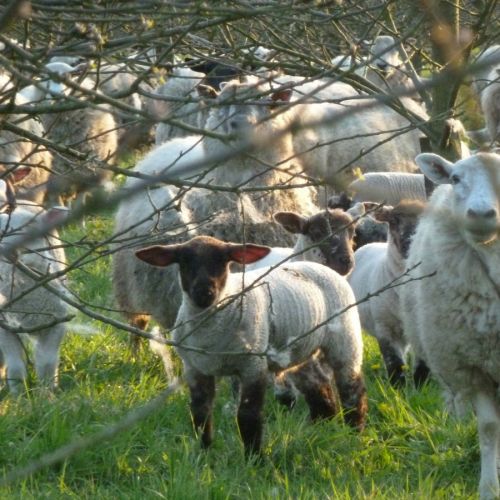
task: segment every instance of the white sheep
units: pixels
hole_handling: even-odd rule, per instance
[[[367,400],[361,369],[362,357],[362,341],[358,315],[355,307],[338,314],[355,300],[346,280],[322,265],[306,262],[296,262],[279,267],[260,280],[262,270],[245,273],[229,273],[229,262],[249,263],[265,256],[270,248],[254,245],[239,245],[201,236],[182,244],[149,247],[136,252],[137,257],[154,266],[164,267],[177,262],[183,291],[183,299],[174,330],[176,348],[183,361],[185,377],[191,391],[191,409],[195,427],[201,430],[202,446],[209,446],[213,438],[212,409],[215,392],[215,376],[237,376],[242,384],[238,415],[238,425],[247,454],[260,451],[262,432],[262,410],[269,369],[278,373],[291,367],[290,374],[308,403],[312,419],[333,417],[337,411],[335,397],[328,377],[304,377],[302,372],[315,353],[321,356],[323,363],[335,372],[335,381],[344,410],[344,419],[358,429],[364,428]],[[155,292],[163,296],[163,289]]]
[[[472,85],[477,95],[480,97],[483,91],[491,82],[490,75],[493,69],[500,66],[500,45],[493,45],[480,52],[473,62],[482,66],[473,73],[472,78]]]
[[[412,272],[412,277],[432,276],[409,283],[402,288],[402,310],[405,332],[418,357],[424,360],[441,384],[446,393],[453,395],[450,400],[472,401],[477,417],[481,460],[480,496],[482,500],[497,498],[500,493],[497,464],[500,436],[500,297],[500,200],[500,154],[480,153],[452,164],[435,154],[425,153],[415,159],[424,174],[440,185],[434,192],[418,226],[407,260],[407,267],[419,266]]]
[[[424,207],[420,202],[401,202],[397,207],[384,206],[373,213],[373,217],[380,222],[386,222],[389,226],[388,239],[386,243],[370,243],[356,250],[354,269],[348,280],[358,301],[390,284],[405,273],[406,266],[405,262],[411,240],[417,224],[418,218]],[[394,385],[399,385],[405,381],[404,371],[405,357],[408,346],[403,336],[402,320],[399,313],[399,300],[400,288],[391,288],[357,305],[362,327],[377,339],[387,370],[390,382]]]
[[[0,214],[1,245],[0,272],[1,277],[0,288],[1,318],[4,323],[0,327],[1,372],[6,374],[10,390],[17,395],[25,385],[27,376],[24,347],[20,335],[24,330],[34,342],[34,365],[39,380],[52,388],[57,387],[58,377],[59,347],[66,330],[65,323],[68,319],[68,307],[62,299],[44,288],[33,278],[18,268],[18,262],[26,266],[41,278],[62,271],[65,266],[64,250],[60,246],[57,234],[54,230],[44,236],[40,236],[19,246],[31,231],[43,231],[44,228],[65,217],[65,211],[58,207],[45,211],[23,200],[19,200],[17,209]],[[64,280],[60,278],[51,279],[49,284],[64,293]],[[52,248],[57,244],[60,248]]]
[[[485,120],[485,124],[492,144],[500,140],[500,61],[498,66],[489,73],[489,84],[483,88],[481,95],[481,106]]]
[[[117,146],[117,135],[116,124],[109,106],[102,104],[96,107],[89,104],[81,109],[62,111],[55,113],[46,113],[41,116],[48,138],[57,144],[75,149],[81,153],[87,153],[88,159],[76,161],[60,153],[55,156],[49,181],[49,190],[53,199],[57,194],[71,195],[92,187],[98,183],[108,181],[113,173],[105,168],[106,163],[113,164]],[[55,81],[49,75],[38,83],[39,87],[31,86],[24,89],[20,92],[31,102],[50,102],[54,100],[61,103],[70,102],[74,99],[86,101],[87,97],[82,93],[71,88],[62,82]],[[64,63],[47,63],[46,69],[63,77],[68,77],[83,70],[79,67],[74,68]],[[84,89],[92,90],[96,83],[86,78],[78,84]]]

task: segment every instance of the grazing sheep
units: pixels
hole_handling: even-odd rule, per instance
[[[56,144],[72,148],[88,155],[88,159],[76,161],[60,153],[55,155],[49,180],[49,189],[52,199],[60,194],[70,197],[76,193],[83,191],[111,178],[112,172],[102,166],[107,162],[112,164],[117,147],[117,135],[116,124],[110,109],[107,105],[102,104],[97,107],[89,106],[79,109],[45,114],[41,117],[44,125],[47,137]],[[62,82],[55,82],[48,77],[43,86],[45,91],[35,87],[24,89],[22,94],[33,102],[57,98],[60,99],[64,96],[85,100],[86,96],[72,90]],[[80,73],[81,69],[72,67],[64,63],[49,63],[45,66],[49,71],[64,76]],[[94,88],[94,83],[88,79],[84,79],[80,84],[83,89],[90,89]]]
[[[51,248],[59,243],[56,231],[28,242],[19,247],[16,242],[21,240],[32,230],[40,230],[65,216],[65,211],[58,208],[45,211],[20,199],[18,208],[0,214],[1,250],[3,255],[0,259],[0,302],[2,311],[1,318],[3,323],[0,327],[1,372],[6,374],[10,390],[15,394],[19,393],[25,385],[27,374],[25,360],[25,352],[19,332],[25,331],[35,343],[34,353],[35,357],[34,364],[38,379],[53,389],[58,385],[58,375],[59,348],[66,329],[68,306],[59,297],[37,284],[37,280],[30,277],[17,267],[19,262],[28,267],[42,278],[62,270],[65,265],[64,250],[60,248]],[[62,278],[50,280],[50,285],[64,292]]]
[[[14,132],[3,129],[0,133],[0,176],[12,178],[17,185],[17,192],[20,197],[41,205],[45,199],[48,181],[52,165],[52,155],[46,148]],[[6,121],[14,124],[28,133],[41,137],[45,134],[44,128],[39,121],[26,115],[14,114],[6,117]],[[22,96],[16,95],[16,104],[22,105],[27,103]],[[25,175],[26,171],[30,175]]]
[[[316,263],[296,262],[279,267],[256,283],[263,270],[246,273],[229,273],[229,262],[250,263],[264,257],[270,248],[254,245],[239,245],[201,236],[182,244],[149,247],[136,252],[137,257],[154,266],[167,266],[177,262],[183,291],[183,299],[174,331],[177,350],[184,363],[184,371],[191,393],[191,409],[195,427],[201,431],[202,446],[209,447],[213,438],[212,409],[215,392],[215,376],[238,376],[242,386],[238,414],[238,425],[247,454],[260,451],[263,421],[262,412],[268,369],[279,373],[291,367],[290,374],[307,401],[312,419],[329,418],[337,414],[336,399],[329,379],[302,378],[302,369],[318,350],[325,364],[333,370],[346,421],[360,430],[364,427],[367,401],[361,368],[362,356],[362,341],[358,315],[355,307],[335,316],[353,302],[354,297],[346,281],[335,272]],[[155,292],[163,296],[163,289]],[[251,355],[264,352],[265,356]]]
[[[418,357],[425,360],[447,394],[453,395],[452,400],[472,401],[477,417],[481,460],[480,496],[482,500],[497,498],[500,493],[497,464],[500,436],[500,264],[500,176],[500,154],[480,153],[452,164],[435,154],[426,153],[418,156],[416,160],[423,173],[437,184],[442,184],[435,190],[421,219],[411,246],[407,262],[408,268],[420,264],[411,274],[416,278],[435,273],[429,277],[408,283],[401,290],[404,330]]]
[[[352,270],[354,263],[353,239],[357,222],[356,218],[364,214],[364,205],[360,203],[345,212],[339,209],[328,209],[309,217],[305,217],[294,212],[279,212],[274,215],[274,220],[283,226],[287,231],[298,235],[297,242],[293,248],[273,247],[268,255],[262,259],[246,267],[247,271],[278,264],[287,259],[291,261],[307,261],[316,262],[327,266],[344,276],[348,275]]]
[[[355,261],[354,269],[348,280],[358,301],[388,285],[404,273],[406,268],[405,261],[407,257],[409,246],[417,224],[418,218],[422,212],[424,207],[420,202],[410,201],[401,203],[395,207],[387,206],[379,209],[373,213],[373,217],[380,222],[386,222],[389,226],[389,235],[387,243],[373,243],[363,246],[354,253]],[[399,300],[400,288],[391,288],[365,302],[359,304],[358,309],[362,327],[376,338],[383,356],[390,382],[396,386],[403,384],[405,379],[404,372],[405,354],[408,346],[406,341],[403,337],[403,328],[398,306]]]

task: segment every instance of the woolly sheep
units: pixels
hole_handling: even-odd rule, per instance
[[[247,454],[260,452],[263,420],[262,414],[268,369],[279,373],[293,366],[290,374],[308,402],[312,419],[329,418],[337,413],[335,397],[329,378],[310,378],[302,376],[302,370],[315,353],[321,354],[324,363],[333,370],[346,421],[360,430],[364,425],[367,401],[361,368],[362,358],[362,341],[358,315],[355,308],[349,308],[340,315],[336,315],[353,302],[354,297],[346,281],[335,272],[316,263],[294,262],[277,268],[258,282],[262,270],[245,273],[229,273],[229,262],[249,263],[266,255],[270,248],[254,245],[239,245],[201,236],[183,244],[149,247],[136,252],[137,257],[154,266],[166,266],[177,262],[183,291],[183,299],[174,330],[176,348],[183,361],[185,377],[191,391],[191,409],[195,427],[201,430],[202,446],[209,447],[213,438],[212,408],[215,392],[215,376],[238,376],[242,386],[238,414],[238,425]],[[251,355],[255,353],[265,353],[265,357]]]
[[[500,61],[498,67],[491,71],[488,77],[490,82],[483,90],[481,94],[481,106],[485,120],[486,127],[492,144],[500,140]]]
[[[0,229],[2,236],[0,267],[0,274],[3,278],[0,283],[0,301],[2,309],[2,318],[5,324],[0,327],[1,372],[6,374],[10,390],[16,395],[25,387],[27,372],[24,358],[25,354],[23,344],[19,334],[15,331],[10,331],[9,327],[22,332],[24,328],[35,343],[35,369],[39,380],[53,389],[58,384],[58,370],[59,348],[66,329],[65,324],[68,308],[65,302],[54,294],[38,285],[37,281],[25,274],[15,263],[20,262],[42,277],[63,270],[65,265],[64,250],[60,248],[50,248],[56,245],[60,245],[56,231],[28,242],[20,248],[17,243],[33,230],[41,230],[48,225],[65,217],[65,211],[57,208],[44,211],[37,207],[21,200],[18,207],[10,213],[0,213]],[[63,292],[64,288],[62,278],[50,280],[51,285]],[[17,254],[14,258],[13,251]]]
[[[111,178],[112,172],[103,167],[102,163],[106,162],[112,164],[117,147],[117,134],[115,121],[108,105],[103,104],[98,107],[86,106],[84,108],[43,115],[42,119],[49,139],[57,144],[73,148],[82,153],[88,153],[88,159],[77,163],[59,153],[55,156],[49,181],[49,190],[54,198],[55,193],[67,195],[72,195],[93,186],[98,182],[104,182]],[[45,92],[41,89],[35,87],[24,89],[24,96],[31,96],[32,102],[70,95],[74,98],[87,99],[78,92],[76,92],[61,82],[54,82],[50,77],[44,81]],[[46,67],[48,71],[59,74],[61,77],[82,71],[78,68],[74,68],[64,63],[48,63]],[[79,85],[85,89],[92,89],[95,84],[88,79],[84,79]]]
[[[409,246],[417,224],[418,218],[424,208],[420,202],[407,202],[401,203],[395,207],[387,206],[379,209],[373,213],[373,217],[380,222],[386,222],[389,226],[389,235],[387,243],[371,243],[360,248],[354,253],[355,261],[354,269],[348,279],[358,302],[363,299],[369,294],[374,293],[393,282],[404,273],[406,268],[405,261],[407,257]],[[387,370],[390,382],[396,386],[405,382],[404,371],[405,355],[408,345],[403,336],[403,328],[398,306],[399,302],[400,287],[386,290],[364,302],[357,304],[362,327],[377,339]]]
[[[500,242],[499,238],[500,216],[500,154],[480,153],[452,164],[435,154],[426,153],[418,156],[416,160],[423,173],[440,186],[435,190],[421,219],[411,246],[407,263],[408,268],[420,264],[411,274],[416,278],[436,273],[429,277],[409,283],[402,288],[402,312],[405,333],[419,358],[424,359],[445,390],[454,400],[471,401],[477,417],[481,460],[480,496],[482,500],[497,498],[500,493],[497,466],[500,435],[500,394],[498,390],[500,382]]]
[[[472,85],[477,95],[480,96],[485,88],[491,83],[490,74],[495,67],[500,66],[500,45],[492,45],[485,50],[479,53],[478,57],[474,61],[475,64],[481,64],[482,68],[476,69],[472,77]]]
[[[10,177],[17,183],[17,192],[20,197],[39,204],[43,203],[45,199],[48,181],[52,164],[52,155],[45,147],[14,132],[3,129],[0,133],[0,175]],[[38,120],[23,114],[11,114],[6,117],[7,121],[14,124],[26,132],[41,138],[45,135],[44,128]],[[15,102],[19,105],[26,104],[25,98],[16,94]],[[24,174],[29,171],[29,175]]]

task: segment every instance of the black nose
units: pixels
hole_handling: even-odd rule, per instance
[[[497,213],[495,209],[490,209],[483,212],[474,210],[472,209],[468,209],[467,211],[467,215],[472,218],[491,218],[495,217]]]

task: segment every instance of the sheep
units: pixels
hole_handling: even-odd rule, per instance
[[[90,105],[80,109],[41,115],[48,139],[57,144],[73,148],[82,153],[88,153],[88,159],[77,163],[59,153],[54,158],[52,169],[48,184],[48,188],[51,197],[56,197],[56,193],[70,197],[77,193],[94,186],[98,182],[106,183],[111,177],[113,173],[102,166],[106,162],[112,164],[117,147],[117,135],[116,124],[110,109],[107,105],[103,104],[96,108]],[[32,102],[69,96],[72,90],[61,82],[55,82],[49,77],[42,86],[46,91],[35,87],[24,89],[24,96],[31,96]],[[61,76],[68,76],[81,71],[78,67],[74,68],[64,63],[47,63],[46,69]],[[84,79],[79,85],[84,89],[92,89],[95,85],[90,79]],[[86,99],[81,94],[77,93],[71,96]]]
[[[310,261],[320,263],[334,270],[344,277],[351,272],[354,264],[353,238],[357,222],[362,219],[354,220],[364,214],[364,205],[360,203],[346,211],[338,209],[327,209],[309,217],[305,217],[294,212],[279,212],[274,215],[274,220],[280,224],[288,231],[298,235],[294,248],[273,247],[270,253],[262,259],[246,267],[247,271],[279,264],[286,260],[295,261]]]
[[[47,184],[52,166],[52,154],[44,147],[29,139],[3,128],[0,132],[0,177],[11,177],[17,184],[17,192],[20,197],[41,205],[46,198]],[[41,123],[36,119],[23,114],[11,114],[5,119],[26,132],[42,138],[45,132]],[[16,94],[15,101],[16,105],[24,105],[27,101],[21,96]],[[26,171],[30,175],[25,175]]]
[[[336,384],[344,410],[344,417],[347,423],[360,430],[364,427],[367,401],[362,372],[362,341],[358,315],[355,308],[349,308],[337,317],[340,311],[352,304],[354,298],[348,283],[335,272],[319,264],[307,262],[295,262],[277,268],[258,282],[263,270],[246,273],[229,273],[229,262],[250,263],[266,256],[270,248],[257,245],[238,245],[199,235],[188,242],[176,245],[147,247],[136,252],[136,256],[150,265],[163,267],[177,262],[183,293],[183,299],[174,330],[176,349],[183,361],[185,377],[191,392],[191,410],[195,427],[200,430],[202,446],[209,447],[213,438],[212,410],[216,376],[238,376],[242,385],[238,414],[238,424],[246,454],[259,453],[261,446],[263,421],[262,412],[268,369],[278,373],[291,367],[290,374],[305,397],[313,420],[332,417],[337,413],[336,403],[330,380],[304,377],[302,372],[315,352],[323,357],[322,362],[334,371]]]
[[[500,382],[500,242],[499,237],[500,217],[499,184],[500,154],[481,152],[453,164],[437,155],[428,153],[418,155],[416,161],[423,173],[438,184],[418,225],[407,259],[407,267],[419,266],[410,275],[417,279],[402,287],[401,296],[404,331],[418,357],[424,360],[447,394],[452,396],[448,400],[472,402],[477,417],[481,459],[480,496],[482,500],[497,498],[500,493],[497,468],[498,444],[500,437],[500,394],[498,389]]]
[[[35,343],[35,369],[39,380],[52,389],[56,389],[58,382],[58,370],[59,348],[66,330],[65,323],[68,319],[68,308],[65,302],[55,294],[37,285],[38,280],[31,277],[18,268],[18,261],[42,277],[62,271],[65,266],[64,249],[51,247],[58,243],[56,231],[52,231],[47,235],[35,238],[19,247],[19,243],[31,231],[38,231],[65,218],[65,211],[58,207],[45,211],[25,201],[19,200],[17,208],[0,214],[1,245],[0,274],[3,278],[0,283],[0,301],[3,321],[0,327],[0,372],[6,373],[10,390],[14,394],[19,394],[25,386],[27,374],[23,344],[18,332],[26,331]],[[64,293],[64,279],[58,278],[51,280],[50,285]]]
[[[165,84],[154,91],[159,97],[155,102],[156,115],[162,120],[175,119],[195,128],[203,129],[209,109],[205,104],[205,97],[214,97],[214,90],[210,87],[200,84],[204,76],[203,73],[196,72],[188,68],[175,68]],[[156,146],[176,137],[181,137],[190,134],[186,130],[165,121],[157,124],[155,139]],[[169,98],[174,98],[181,101],[169,101]]]
[[[474,71],[472,78],[472,86],[478,96],[480,97],[485,88],[490,84],[491,80],[490,75],[493,70],[500,65],[500,45],[492,45],[485,50],[480,52],[474,63],[476,64],[480,64],[482,67]]]
[[[373,213],[373,217],[380,222],[386,222],[389,226],[389,237],[386,243],[370,243],[357,250],[354,254],[355,262],[354,269],[348,280],[358,301],[392,283],[405,272],[405,260],[408,254],[408,249],[420,215],[425,205],[417,201],[405,201],[395,207],[389,206],[382,207]],[[386,367],[390,381],[395,387],[405,382],[404,368],[407,343],[403,336],[403,328],[398,306],[399,300],[400,288],[391,288],[365,302],[358,304],[358,309],[362,327],[377,339]]]
[[[498,67],[491,71],[488,77],[490,82],[483,90],[481,94],[481,106],[485,120],[486,127],[492,144],[500,140],[500,62]]]

